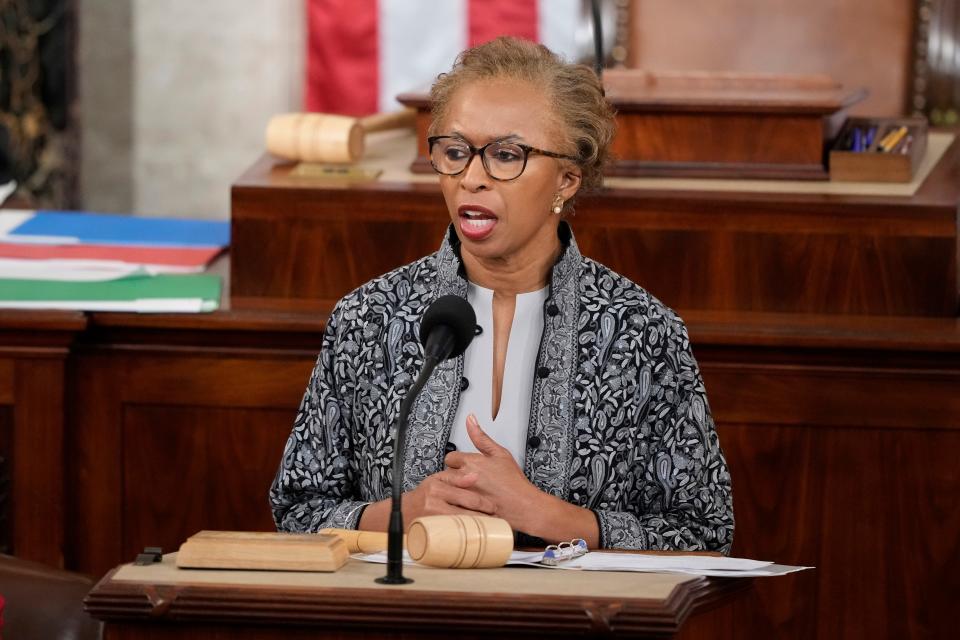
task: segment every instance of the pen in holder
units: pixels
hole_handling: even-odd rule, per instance
[[[513,533],[509,524],[503,519],[485,516],[449,516],[437,515],[420,517],[412,522],[407,534],[407,551],[413,560],[429,566],[444,568],[491,568],[505,565],[513,549]]]

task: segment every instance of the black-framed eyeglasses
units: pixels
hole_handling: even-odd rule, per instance
[[[458,137],[450,136],[430,136],[428,140],[431,165],[437,173],[450,176],[459,175],[467,168],[475,155],[479,154],[485,171],[493,180],[506,181],[518,178],[525,169],[529,155],[534,153],[554,158],[576,161],[574,157],[540,149],[527,145],[514,142],[494,141],[478,148]]]

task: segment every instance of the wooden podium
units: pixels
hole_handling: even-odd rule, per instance
[[[752,579],[712,579],[676,574],[550,570],[527,567],[471,570],[451,570],[408,565],[403,572],[415,582],[397,588],[374,583],[386,566],[351,560],[337,573],[177,570],[172,553],[159,564],[147,566],[120,565],[103,578],[84,601],[88,612],[105,623],[107,640],[178,638],[369,638],[456,637],[462,640],[518,637],[717,638],[716,616],[730,615],[729,609],[750,587]]]

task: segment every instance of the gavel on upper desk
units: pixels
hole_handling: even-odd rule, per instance
[[[401,111],[377,114],[358,119],[350,116],[316,113],[290,113],[273,116],[268,123],[265,136],[267,150],[274,155],[288,159],[314,163],[353,163],[364,155],[366,133],[413,127],[415,123],[416,110],[408,108]]]

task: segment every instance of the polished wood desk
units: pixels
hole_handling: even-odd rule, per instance
[[[869,187],[856,193],[804,191],[801,184],[795,192],[766,191],[761,184],[750,190],[710,190],[686,180],[684,188],[667,188],[671,181],[609,180],[610,187],[582,199],[571,222],[581,251],[629,277],[676,309],[888,316],[957,316],[959,301],[957,207],[960,200],[960,139],[954,138],[922,184],[912,195],[892,197]],[[233,295],[236,305],[285,308],[323,307],[369,279],[436,250],[449,219],[435,176],[412,175],[405,167],[414,153],[414,139],[387,140],[371,152],[370,168],[384,171],[380,181],[356,181],[303,177],[294,166],[264,155],[233,185],[232,206]]]
[[[161,564],[144,567],[125,565],[112,570],[92,591],[84,602],[89,613],[106,623],[106,640],[149,638],[381,638],[456,637],[465,639],[539,637],[562,638],[719,638],[715,623],[750,586],[752,579],[709,579],[672,574],[584,572],[512,567],[480,570],[447,570],[416,566],[405,567],[405,575],[414,579],[414,584],[390,587],[373,581],[384,573],[386,567],[352,560],[335,574],[318,573],[178,570],[168,555]]]

